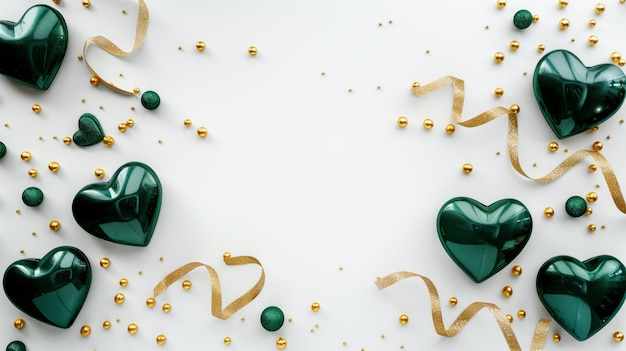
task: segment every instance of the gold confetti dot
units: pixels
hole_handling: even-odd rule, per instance
[[[587,207],[586,212],[585,210],[586,215],[591,215],[593,212],[593,208],[591,207]]]
[[[540,17],[540,16],[536,14],[534,15],[533,15],[532,19],[533,23],[537,23],[539,21]]]
[[[434,127],[434,121],[431,119],[428,118],[423,121],[423,125],[424,129],[430,130],[431,129]]]
[[[51,220],[49,224],[49,228],[53,231],[59,231],[61,228],[61,223],[57,220]]]
[[[103,268],[108,268],[110,266],[111,262],[109,258],[105,257],[100,260],[100,266]]]
[[[248,52],[250,56],[256,56],[258,54],[258,50],[257,47],[253,46],[251,46],[248,48]]]
[[[126,278],[121,278],[119,282],[119,285],[122,287],[126,287],[128,284],[128,279]]]
[[[17,208],[15,212],[18,214],[19,214],[22,212],[18,209]]]
[[[624,335],[621,331],[617,331],[613,333],[613,340],[616,342],[622,342],[624,339]]]
[[[26,323],[24,319],[20,318],[19,318],[14,321],[14,327],[17,329],[23,329],[25,327]]]
[[[590,28],[594,28],[597,24],[597,20],[595,19],[590,19],[588,22],[588,27]]]
[[[90,84],[95,87],[97,87],[100,83],[100,78],[97,76],[94,76],[90,77]]]
[[[133,335],[137,333],[139,328],[138,328],[137,324],[133,323],[132,323],[128,325],[127,330],[129,334]]]
[[[548,148],[550,152],[554,152],[558,151],[559,147],[559,146],[558,142],[554,141],[553,141],[548,144]]]
[[[82,0],[82,3],[83,7],[88,8],[92,5],[91,4],[90,0]]]
[[[505,7],[506,5],[506,1],[504,0],[497,0],[496,4],[498,9],[501,9]]]
[[[25,151],[21,153],[20,156],[21,159],[26,162],[30,161],[32,158],[32,154],[30,152],[26,151]]]
[[[201,41],[197,41],[199,42],[196,42],[195,46],[197,50],[198,51],[202,52],[203,51],[206,49],[206,45],[205,42]]]
[[[316,301],[311,304],[311,310],[314,312],[318,312],[320,310],[321,306],[319,302]]]
[[[168,303],[164,303],[162,307],[162,311],[165,313],[169,313],[171,310],[171,305]]]
[[[542,53],[546,50],[546,46],[543,44],[539,44],[537,47],[537,51],[540,53]]]
[[[569,19],[565,18],[561,18],[559,21],[559,27],[561,30],[565,30],[565,29],[569,28],[569,27],[571,23]]]
[[[146,299],[146,306],[149,308],[153,308],[155,306],[156,302],[155,298],[151,297],[150,297]]]
[[[506,286],[502,288],[502,292],[503,296],[508,297],[512,296],[513,294],[513,289],[512,287],[507,285],[508,286]]]
[[[615,63],[617,63],[622,57],[621,53],[617,52],[612,52],[610,56],[611,61]]]
[[[186,279],[184,281],[183,279],[182,285],[181,283],[183,289],[186,290],[187,290],[191,289],[192,285],[192,282],[190,280]]]
[[[506,314],[505,316],[507,320],[509,323],[513,323],[514,320],[512,315],[510,314]]]
[[[42,109],[40,105],[38,104],[33,104],[32,107],[32,111],[36,113],[40,113]]]
[[[163,334],[158,334],[156,338],[156,343],[159,345],[164,345],[166,343],[167,339],[165,335]]]
[[[448,135],[450,135],[454,134],[456,129],[454,124],[448,124],[447,126],[446,124],[445,130]]]
[[[586,196],[586,199],[589,203],[593,203],[597,201],[598,197],[597,193],[593,192],[589,192]]]
[[[208,131],[207,128],[203,127],[199,127],[197,130],[197,135],[201,138],[203,138],[207,136],[208,135]]]
[[[83,325],[80,329],[80,334],[84,337],[89,336],[91,333],[91,327],[88,325]]]
[[[223,339],[223,343],[226,345],[230,345],[232,341],[233,340],[229,337],[227,336]]]
[[[588,166],[588,170],[591,172],[593,172],[597,171],[597,165],[595,164],[591,164]]]
[[[107,330],[110,329],[111,325],[111,322],[109,320],[105,320],[102,324],[103,329]]]
[[[514,265],[511,270],[513,275],[516,276],[520,276],[522,273],[522,267],[518,265]]]
[[[458,303],[458,298],[453,296],[449,298],[449,304],[452,306],[456,306]]]
[[[598,37],[594,35],[590,35],[587,40],[589,45],[591,46],[595,46],[599,41],[599,39]]]
[[[497,63],[502,63],[505,59],[505,54],[502,52],[496,52],[494,55],[494,61]]]
[[[94,170],[94,176],[99,179],[101,179],[105,176],[105,172],[102,168],[98,168]]]
[[[556,333],[555,333],[552,338],[555,343],[557,343],[561,341],[561,338],[560,334]]]
[[[526,311],[524,310],[519,310],[517,313],[518,318],[523,319],[526,317]]]
[[[189,127],[193,124],[192,123],[191,119],[185,119],[183,122],[183,123],[185,127]]]
[[[517,51],[519,49],[520,45],[520,43],[516,40],[514,40],[509,43],[509,49],[512,51]]]
[[[569,1],[567,0],[559,0],[558,4],[559,8],[563,9],[567,7],[569,3]]]
[[[501,98],[504,94],[504,89],[497,87],[494,91],[494,95],[499,98],[500,96]]]
[[[114,295],[114,300],[116,304],[123,304],[125,300],[125,295],[122,293],[118,293]]]
[[[468,174],[470,174],[473,170],[473,166],[469,163],[465,163],[462,167],[462,169],[463,173]]]
[[[399,317],[399,323],[402,325],[406,325],[409,321],[409,316],[405,314],[401,314]]]
[[[554,216],[554,209],[552,207],[548,207],[544,209],[544,215],[545,217],[550,218]]]
[[[279,337],[276,342],[276,347],[281,350],[285,349],[287,345],[287,340],[282,337]]]
[[[103,139],[103,144],[107,147],[111,147],[113,146],[115,141],[113,137],[111,136],[105,136]]]
[[[127,119],[126,124],[128,128],[133,128],[135,124],[135,121],[132,119]]]
[[[48,164],[48,168],[51,172],[55,173],[59,171],[60,169],[60,164],[58,162],[54,161],[53,161]]]
[[[595,13],[599,15],[604,13],[606,9],[606,8],[605,4],[601,3],[599,3],[595,5]]]
[[[598,141],[597,141],[592,144],[592,149],[595,151],[601,151],[603,149],[603,145],[602,142]]]
[[[118,130],[123,133],[126,132],[128,127],[126,123],[124,122],[118,124]]]
[[[408,124],[408,118],[404,116],[400,116],[397,120],[397,123],[398,127],[403,128],[405,128]]]
[[[518,114],[521,110],[520,106],[516,104],[512,104],[509,108],[510,112],[515,113],[513,114]]]
[[[589,232],[595,232],[597,228],[595,224],[589,224],[587,228]]]

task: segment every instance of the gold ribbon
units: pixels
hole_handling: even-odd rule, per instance
[[[461,117],[464,101],[465,92],[463,80],[450,76],[446,76],[426,85],[412,87],[412,93],[417,97],[427,95],[450,85],[453,87],[452,120],[459,125],[470,128],[483,125],[503,115],[508,115],[508,150],[510,163],[519,174],[528,179],[542,183],[549,183],[559,178],[587,157],[592,157],[600,168],[607,184],[611,195],[616,206],[621,212],[626,214],[626,204],[617,178],[607,159],[599,152],[592,150],[579,150],[563,161],[545,176],[538,178],[531,177],[522,169],[519,159],[519,142],[517,113],[503,107],[495,107],[463,122]]]
[[[456,336],[477,313],[483,309],[488,309],[494,317],[511,351],[520,351],[522,350],[513,330],[505,315],[497,305],[491,303],[481,302],[474,302],[464,309],[448,329],[446,329],[443,321],[440,301],[438,292],[434,284],[426,277],[410,272],[401,271],[391,274],[379,279],[375,283],[379,290],[384,289],[407,278],[416,277],[421,279],[425,284],[429,292],[430,297],[433,325],[436,333],[442,336],[451,337]],[[551,321],[543,318],[538,321],[532,341],[530,351],[543,351],[548,334]]]
[[[223,309],[222,308],[222,295],[220,281],[217,273],[211,266],[197,262],[192,262],[184,265],[173,271],[163,278],[155,287],[153,292],[154,298],[166,291],[171,285],[191,271],[197,268],[202,267],[206,268],[211,278],[212,302],[212,315],[223,320],[227,319],[239,310],[254,300],[260,294],[265,282],[265,275],[263,267],[259,261],[255,258],[250,256],[245,256],[231,257],[225,254],[224,259],[225,265],[238,265],[255,264],[261,266],[261,275],[257,282],[254,286]]]
[[[86,39],[83,50],[84,60],[92,74],[98,78],[101,83],[118,92],[130,95],[137,93],[132,90],[125,90],[106,80],[101,77],[88,62],[87,49],[93,44],[97,46],[106,52],[117,57],[124,57],[138,50],[144,43],[147,32],[149,18],[149,14],[147,6],[143,0],[138,0],[138,5],[139,5],[136,29],[135,42],[132,50],[128,52],[123,50],[107,38],[102,36],[97,36]]]

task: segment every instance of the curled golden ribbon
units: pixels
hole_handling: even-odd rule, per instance
[[[519,142],[517,113],[503,107],[495,107],[465,121],[461,118],[465,94],[464,81],[455,77],[447,76],[423,86],[413,86],[412,93],[417,97],[424,96],[451,85],[453,89],[452,119],[455,124],[470,128],[480,126],[489,122],[503,115],[508,115],[508,151],[510,163],[519,174],[528,179],[542,183],[549,183],[559,178],[587,157],[592,157],[600,168],[616,207],[622,212],[626,214],[626,203],[617,178],[607,159],[600,152],[593,150],[579,150],[564,160],[545,176],[538,178],[530,177],[522,168],[519,159]]]
[[[102,84],[118,92],[125,94],[132,95],[137,92],[133,90],[125,90],[106,80],[101,77],[88,62],[87,49],[93,44],[100,48],[106,52],[117,57],[122,57],[131,54],[139,49],[144,43],[147,32],[149,18],[149,14],[147,6],[143,0],[138,0],[138,5],[139,5],[135,39],[134,45],[131,51],[128,52],[123,50],[111,41],[105,37],[100,36],[91,37],[85,40],[83,51],[84,60],[88,68],[94,76],[98,78]]]
[[[212,315],[223,320],[227,319],[239,310],[254,300],[259,294],[263,288],[265,281],[265,275],[263,267],[259,261],[255,258],[250,256],[243,256],[231,257],[225,254],[224,259],[225,265],[238,265],[255,264],[261,266],[261,274],[256,284],[244,294],[236,299],[222,310],[222,295],[220,281],[217,273],[211,266],[197,262],[192,262],[184,265],[173,271],[163,278],[155,287],[153,293],[155,298],[167,290],[171,285],[191,271],[197,268],[202,267],[206,268],[210,276],[212,293],[211,297],[212,303]]]
[[[379,279],[375,283],[379,290],[384,289],[405,279],[413,277],[420,278],[425,284],[429,292],[431,306],[433,325],[437,334],[448,337],[455,337],[477,313],[483,309],[488,309],[494,317],[511,351],[520,351],[522,350],[513,330],[505,315],[497,305],[491,303],[481,302],[474,302],[464,309],[448,329],[446,329],[443,321],[440,301],[438,292],[431,280],[426,277],[410,272],[401,271],[391,274]],[[530,351],[543,351],[551,322],[552,321],[543,318],[538,321],[532,341]]]

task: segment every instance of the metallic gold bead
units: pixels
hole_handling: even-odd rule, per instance
[[[201,52],[205,50],[206,46],[206,44],[202,41],[198,41],[195,45],[196,49]]]
[[[537,23],[539,21],[540,17],[541,16],[534,14],[536,15],[533,15],[532,19],[533,23]]]
[[[587,226],[589,227],[587,228],[589,232],[595,232],[597,228],[595,224],[591,224]]]
[[[171,305],[168,303],[164,303],[162,307],[162,311],[165,313],[169,313],[171,310]]]
[[[134,87],[136,88],[133,88],[133,92],[134,94],[138,94],[142,91],[137,87]]]
[[[592,149],[595,151],[601,151],[603,149],[603,145],[602,142],[598,141],[597,141],[592,144]]]
[[[287,340],[282,337],[279,337],[276,342],[276,347],[281,350],[285,349],[287,345]]]
[[[134,121],[133,119],[127,119],[126,124],[128,128],[130,128],[134,127],[135,122]]]
[[[539,44],[537,47],[537,51],[541,53],[543,53],[545,51],[546,47],[544,44]]]
[[[105,257],[100,260],[100,266],[103,268],[107,268],[109,267],[111,262],[109,258]]]
[[[516,40],[514,40],[510,42],[509,47],[511,51],[517,51],[519,49],[520,45],[520,43]]]
[[[613,340],[616,342],[622,342],[624,339],[624,335],[621,331],[617,331],[613,333]]]
[[[501,98],[504,94],[504,89],[500,88],[496,88],[494,91],[494,95],[499,98],[500,96]]]
[[[156,338],[156,343],[159,345],[163,345],[165,344],[167,340],[166,335],[162,334],[158,334]]]
[[[110,329],[111,325],[111,322],[109,320],[105,320],[102,324],[103,329],[107,330]]]
[[[520,106],[516,104],[512,104],[509,109],[511,113],[518,114],[521,110]]]
[[[132,323],[128,325],[127,330],[129,334],[133,335],[137,333],[138,332],[138,328],[137,324],[133,323]]]
[[[114,139],[112,136],[105,136],[103,139],[103,143],[106,147],[110,147],[114,145],[115,140]]]
[[[190,280],[186,279],[182,281],[182,287],[184,290],[188,290],[191,289],[192,285],[192,282]]]
[[[203,127],[199,127],[197,130],[197,135],[202,138],[203,138],[207,136],[208,132],[207,128]]]
[[[512,315],[510,314],[506,314],[505,316],[507,320],[509,323],[513,323],[514,320]]]
[[[59,4],[61,3],[61,0],[51,0],[54,2],[52,3]]]
[[[185,127],[189,127],[193,124],[192,123],[191,119],[185,119],[183,122],[183,123]]]
[[[605,12],[606,8],[605,4],[601,3],[599,3],[595,5],[595,9],[594,9],[596,14],[603,14]]]
[[[462,169],[463,173],[468,174],[470,174],[473,170],[473,166],[471,164],[467,163],[465,163],[462,167]]]
[[[398,127],[403,128],[405,128],[408,124],[408,118],[404,116],[400,116],[397,120],[397,123]]]
[[[551,207],[546,207],[544,210],[544,216],[548,218],[550,218],[554,216],[554,209]]]
[[[599,41],[598,37],[594,35],[590,35],[588,38],[588,44],[591,46],[595,46]]]
[[[225,261],[231,258],[231,253],[229,252],[224,252],[223,255],[223,260],[225,260]]]
[[[569,1],[567,0],[559,0],[558,4],[559,8],[561,8],[562,9],[567,7],[569,3]]]
[[[514,265],[511,270],[513,275],[515,276],[519,276],[521,275],[523,270],[521,266],[517,265]]]
[[[224,336],[223,343],[226,345],[230,345],[232,341],[232,339],[230,337],[226,336],[225,338]]]
[[[53,231],[59,231],[61,228],[61,223],[57,220],[51,220],[49,224],[49,228]]]
[[[314,312],[318,312],[320,310],[321,306],[319,302],[316,301],[311,304],[311,310]]]
[[[505,7],[506,5],[506,1],[504,0],[497,0],[496,4],[499,9],[501,9]]]
[[[549,143],[548,148],[550,152],[554,152],[558,151],[559,147],[559,146],[558,142],[554,141],[553,141]]]
[[[586,199],[589,203],[593,203],[597,201],[598,197],[597,193],[593,192],[589,192],[586,196]]]
[[[500,63],[504,61],[505,57],[505,54],[502,52],[496,52],[494,55],[494,60],[496,63]]]
[[[60,169],[60,164],[58,162],[54,161],[53,161],[48,164],[48,168],[51,172],[55,173],[59,171]]]
[[[96,76],[92,76],[90,79],[90,84],[95,87],[97,87],[100,83],[100,78]]]
[[[526,317],[526,311],[524,310],[519,310],[517,313],[518,318],[523,319]]]
[[[122,287],[126,287],[128,284],[128,279],[126,278],[121,278],[119,282],[119,285]]]
[[[505,297],[509,297],[513,295],[513,289],[512,287],[507,285],[508,286],[503,287],[502,289],[502,293]]]
[[[617,63],[622,57],[621,53],[617,52],[612,52],[610,56],[611,61],[615,63]]]
[[[91,333],[91,327],[88,325],[83,325],[80,329],[80,334],[84,337],[89,336]]]
[[[248,48],[248,52],[250,56],[256,56],[258,54],[258,50],[255,46],[251,46]]]
[[[447,126],[446,124],[445,130],[448,135],[451,135],[455,133],[456,128],[454,124],[448,124]]]
[[[622,67],[626,65],[626,59],[622,58],[617,62],[618,66]]]
[[[126,123],[124,122],[118,124],[118,130],[123,133],[126,132],[128,127]]]
[[[456,306],[458,304],[458,300],[455,296],[449,298],[449,304],[452,306]]]
[[[598,168],[596,164],[590,164],[588,167],[588,168],[590,172],[594,172],[597,171],[597,167]]]
[[[597,20],[595,19],[590,19],[588,22],[588,27],[590,28],[594,28],[597,24]]]
[[[63,143],[67,145],[70,145],[72,142],[72,138],[68,136],[65,136],[63,139]]]
[[[401,325],[405,325],[409,322],[409,318],[408,315],[404,314],[401,314],[399,317],[399,322]]]
[[[423,127],[428,130],[433,128],[434,126],[434,121],[431,119],[428,118],[423,121]]]
[[[125,297],[123,293],[118,293],[114,295],[114,300],[116,304],[123,304],[125,300]]]
[[[561,338],[560,334],[556,333],[555,333],[552,338],[555,343],[557,343],[561,341]]]
[[[33,104],[32,107],[32,111],[36,113],[40,113],[41,111],[41,106],[38,104]]]
[[[593,208],[591,207],[587,207],[586,211],[585,212],[586,215],[591,215],[593,212]]]
[[[561,30],[565,30],[565,29],[569,28],[570,24],[571,24],[569,20],[570,19],[565,18],[561,18],[559,21],[559,27]]]
[[[26,323],[24,319],[20,318],[19,318],[14,321],[14,327],[17,329],[23,329],[25,327]]]
[[[149,308],[153,308],[155,306],[156,302],[155,298],[151,297],[150,297],[146,299],[146,306]]]
[[[89,8],[91,4],[90,0],[82,0],[82,3],[83,7],[88,8]]]
[[[105,176],[105,172],[102,168],[98,168],[94,170],[94,174],[96,178],[101,179]]]
[[[420,88],[421,86],[422,85],[418,82],[413,82],[412,84],[412,88]]]
[[[26,151],[25,151],[21,153],[20,156],[21,159],[26,162],[30,161],[32,158],[32,154],[30,152]]]

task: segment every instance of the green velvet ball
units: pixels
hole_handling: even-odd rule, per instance
[[[6,145],[2,142],[0,142],[0,159],[4,157],[6,154],[7,150]]]
[[[520,10],[515,13],[515,14],[513,18],[513,23],[516,28],[521,29],[526,29],[532,24],[533,16],[530,11],[526,10]]]
[[[261,326],[268,331],[275,331],[279,330],[282,326],[284,322],[284,315],[281,309],[275,306],[270,306],[263,310],[261,314]]]
[[[6,351],[25,351],[27,350],[25,344],[22,342],[17,340],[9,343],[6,348]]]
[[[42,203],[44,199],[44,195],[43,193],[39,188],[35,187],[29,187],[24,190],[22,194],[22,200],[24,204],[30,207],[34,207],[38,206]]]
[[[572,217],[580,217],[586,213],[587,205],[585,199],[579,196],[572,196],[567,200],[565,205],[565,209],[568,215]]]
[[[156,92],[152,91],[147,91],[142,94],[141,98],[141,102],[144,108],[148,109],[149,110],[154,110],[159,107],[160,103],[160,98],[158,94]]]

